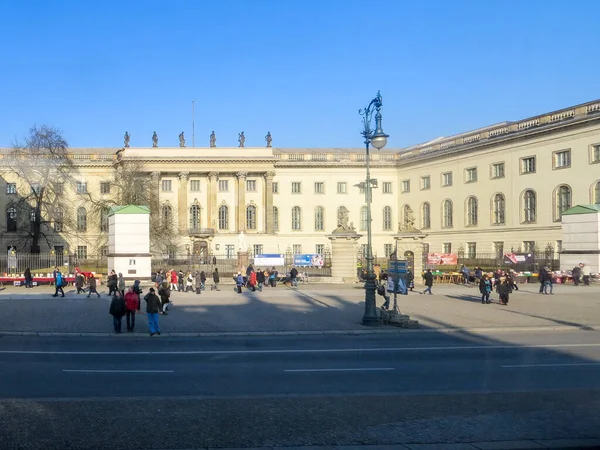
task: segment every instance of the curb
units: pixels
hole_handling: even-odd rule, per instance
[[[496,332],[540,332],[563,331],[600,331],[600,325],[592,325],[588,326],[547,326],[525,327],[449,328],[411,329],[392,327],[384,329],[361,329],[339,330],[291,331],[258,331],[224,332],[163,332],[160,336],[169,337],[259,337],[282,336],[316,336],[337,335],[341,336],[356,335],[384,335],[406,333],[470,333],[474,334]],[[71,337],[101,337],[126,338],[148,336],[147,332],[124,333],[118,334],[111,332],[47,332],[25,331],[0,331],[0,336]]]

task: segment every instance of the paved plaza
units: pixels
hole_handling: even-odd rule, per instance
[[[267,288],[262,292],[250,292],[245,289],[242,294],[235,293],[231,285],[223,285],[221,291],[205,291],[200,295],[176,292],[172,293],[173,306],[168,315],[160,317],[163,334],[183,335],[196,334],[329,333],[374,332],[360,324],[364,308],[364,291],[361,285],[301,284],[295,290],[281,285],[276,288]],[[420,322],[420,330],[439,330],[466,329],[470,330],[536,328],[600,328],[600,285],[585,286],[555,285],[555,295],[539,295],[537,284],[525,285],[512,294],[508,307],[497,304],[497,295],[493,294],[494,303],[487,305],[480,304],[478,288],[459,285],[435,285],[433,296],[412,292],[407,296],[398,296],[399,310]],[[100,298],[77,295],[73,289],[67,289],[65,298],[50,296],[54,292],[49,286],[30,289],[9,286],[0,290],[0,306],[3,312],[0,322],[0,333],[95,333],[112,334],[112,320],[108,313],[110,299],[104,289]],[[138,317],[136,333],[147,333],[147,322],[144,314]],[[380,326],[375,332],[407,332],[390,326]],[[382,305],[382,297],[377,296],[377,305]]]

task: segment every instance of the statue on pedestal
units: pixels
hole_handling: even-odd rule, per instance
[[[245,138],[243,130],[242,132],[238,134],[238,137],[239,147],[244,147],[245,145]]]
[[[271,142],[272,144],[272,137],[270,131],[269,131],[265,137],[265,139],[267,143],[266,147],[272,147]]]
[[[185,141],[184,132],[182,131],[179,135],[179,144],[181,148],[185,147]]]
[[[152,144],[153,148],[158,147],[158,136],[155,130],[152,137],[153,146]]]
[[[130,146],[129,144],[130,140],[130,136],[128,132],[126,130],[124,137],[124,147],[129,148]]]
[[[245,232],[241,231],[238,237],[238,251],[242,252],[246,252],[247,250],[247,244],[244,233]]]
[[[216,147],[216,136],[214,131],[213,130],[210,136],[210,147]]]

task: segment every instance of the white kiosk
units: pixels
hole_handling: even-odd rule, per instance
[[[585,264],[591,273],[600,273],[600,205],[577,205],[563,212],[562,217],[562,249],[560,253],[560,260],[561,270],[569,270],[581,263]]]
[[[110,207],[109,218],[109,238],[108,271],[113,270],[117,273],[122,273],[125,279],[151,279],[150,228],[150,210],[147,206],[126,205]]]

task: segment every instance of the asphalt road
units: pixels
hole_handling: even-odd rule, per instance
[[[154,338],[80,338],[0,337],[0,424],[0,448],[178,448],[356,444],[380,444],[600,437],[600,334],[595,331],[571,331],[567,332],[510,332],[482,335],[463,333],[415,333],[361,336],[297,336],[194,339]]]

